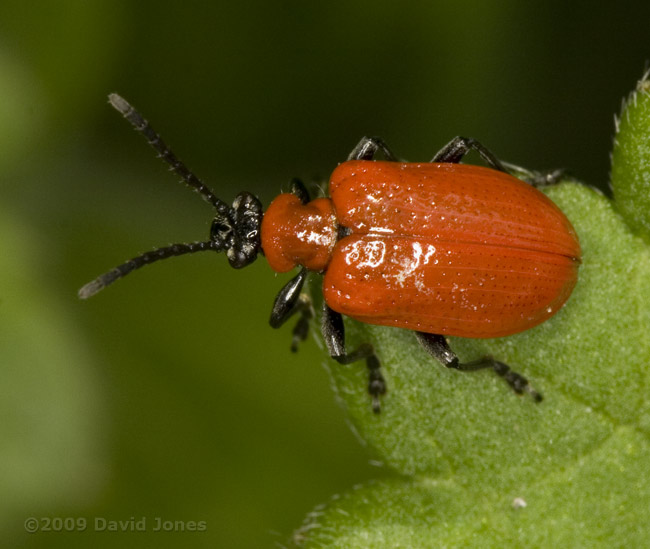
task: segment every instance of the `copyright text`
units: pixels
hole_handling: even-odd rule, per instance
[[[146,517],[130,517],[126,519],[117,520],[104,517],[29,517],[24,520],[24,530],[29,533],[44,532],[84,532],[88,531],[99,532],[203,532],[207,530],[207,520],[171,520],[160,517]]]

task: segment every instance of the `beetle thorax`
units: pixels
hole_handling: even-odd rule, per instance
[[[261,229],[262,247],[271,268],[278,272],[287,272],[299,264],[312,271],[324,271],[328,265],[332,251],[337,239],[337,226],[334,208],[330,199],[321,197],[304,205],[296,195],[286,193],[280,195],[272,202],[264,216]]]

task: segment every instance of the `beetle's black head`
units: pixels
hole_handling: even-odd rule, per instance
[[[116,280],[145,265],[166,258],[201,251],[225,252],[231,267],[241,268],[253,262],[261,249],[260,238],[260,230],[263,213],[261,204],[255,196],[247,192],[239,193],[231,207],[218,198],[177,158],[143,117],[125,100],[117,94],[110,94],[109,103],[124,116],[138,132],[142,133],[149,143],[182,179],[185,183],[196,191],[215,208],[216,212],[211,228],[209,240],[190,243],[180,243],[156,249],[137,256],[106,273],[82,287],[79,291],[79,298],[88,298]]]
[[[242,192],[235,199],[228,215],[217,213],[212,223],[210,234],[210,238],[216,248],[225,250],[230,265],[234,268],[241,268],[251,263],[255,260],[260,249],[260,228],[263,215],[261,202],[253,195],[247,192]]]

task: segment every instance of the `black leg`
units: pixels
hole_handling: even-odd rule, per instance
[[[416,336],[423,347],[429,354],[437,360],[443,363],[444,366],[466,372],[471,372],[483,369],[490,368],[498,375],[503,378],[514,391],[518,394],[529,393],[536,402],[541,402],[543,398],[541,394],[534,390],[529,384],[528,380],[524,376],[513,371],[505,364],[497,361],[490,357],[486,357],[479,360],[466,363],[461,363],[456,355],[451,349],[445,337],[440,335],[431,334],[422,332],[416,332]]]
[[[476,151],[481,157],[491,168],[508,173],[523,180],[533,186],[536,187],[548,185],[556,183],[566,176],[565,170],[560,169],[552,170],[545,172],[541,172],[529,170],[510,163],[500,161],[493,153],[479,142],[472,138],[467,138],[458,136],[453,139],[435,155],[431,162],[442,163],[459,163],[466,154],[472,150]]]
[[[296,352],[298,348],[299,343],[305,340],[308,334],[309,322],[313,317],[313,309],[309,296],[301,292],[308,273],[307,269],[302,268],[296,277],[290,280],[280,291],[275,299],[272,310],[269,323],[274,328],[278,328],[296,313],[300,313],[300,317],[294,328],[293,332],[291,348],[292,352]]]
[[[373,412],[377,413],[381,412],[380,397],[386,393],[386,384],[380,369],[380,363],[371,344],[363,343],[355,350],[348,353],[345,348],[345,337],[343,320],[341,314],[332,310],[324,303],[323,308],[322,331],[330,356],[339,363],[345,365],[365,359],[367,365],[369,378],[368,391],[372,399],[372,406]]]
[[[297,352],[299,344],[307,339],[310,323],[314,316],[314,312],[311,299],[307,293],[301,293],[294,311],[301,314],[293,329],[292,334],[291,352]]]
[[[565,169],[559,169],[544,171],[537,171],[531,170],[506,162],[502,162],[502,164],[510,174],[523,180],[534,187],[541,187],[555,184],[564,179],[572,179]]]
[[[347,160],[372,160],[377,151],[381,150],[388,161],[399,161],[383,140],[378,137],[363,137],[357,145],[348,156]]]
[[[307,204],[310,200],[310,196],[307,189],[301,180],[297,178],[293,178],[290,183],[290,193],[296,195],[300,199],[303,204]]]
[[[467,138],[459,136],[453,139],[438,152],[431,161],[435,163],[459,163],[466,154],[472,150],[476,151],[491,168],[501,171],[507,172],[506,168],[496,156],[479,142],[472,138]]]

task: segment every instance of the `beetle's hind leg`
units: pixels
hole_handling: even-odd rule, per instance
[[[490,368],[498,375],[502,377],[515,392],[515,393],[520,394],[529,393],[535,402],[540,402],[544,399],[542,395],[531,387],[527,378],[520,374],[514,371],[506,364],[495,360],[491,357],[485,357],[478,360],[465,363],[456,362],[448,365],[448,367],[467,372],[477,371],[483,369]]]
[[[322,331],[324,339],[331,357],[341,364],[346,365],[365,359],[368,370],[368,391],[371,397],[373,412],[377,413],[381,411],[380,397],[386,393],[386,384],[380,369],[380,364],[373,347],[370,343],[362,343],[358,348],[351,352],[347,352],[345,348],[345,335],[342,315],[323,304]]]
[[[567,174],[564,169],[560,169],[545,171],[535,171],[520,167],[516,165],[499,160],[490,150],[475,139],[458,136],[454,138],[437,153],[431,161],[433,163],[459,163],[467,153],[473,150],[477,152],[489,167],[512,175],[521,179],[535,187],[544,186],[554,184],[565,178]]]
[[[289,281],[280,291],[275,299],[272,310],[269,323],[274,328],[279,328],[295,314],[301,314],[293,330],[292,336],[291,351],[296,353],[299,344],[308,337],[309,324],[314,315],[313,307],[308,294],[301,292],[308,273],[307,269],[302,268],[298,275]]]
[[[486,357],[482,359],[465,363],[461,363],[456,355],[451,349],[445,337],[440,335],[431,334],[422,332],[416,332],[416,335],[423,348],[433,357],[447,367],[451,368],[464,372],[471,372],[489,368],[505,380],[512,389],[518,394],[528,393],[537,402],[541,402],[543,398],[541,394],[533,389],[526,378],[522,375],[510,369],[509,366],[490,357]]]

